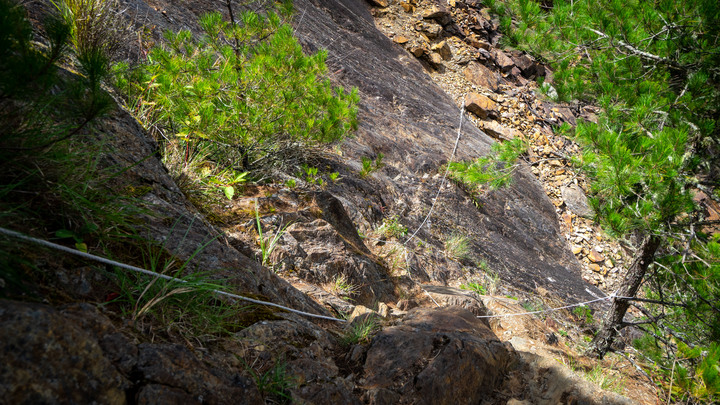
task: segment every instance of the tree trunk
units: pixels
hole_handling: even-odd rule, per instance
[[[655,254],[661,242],[661,238],[656,235],[652,235],[645,238],[637,252],[634,260],[626,275],[620,288],[617,293],[617,296],[624,297],[635,297],[645,275],[649,265],[653,263]],[[624,317],[630,304],[628,300],[623,300],[613,299],[610,310],[607,313],[603,321],[603,325],[590,344],[589,355],[602,359],[609,350],[618,334],[619,330],[624,327],[623,322]]]

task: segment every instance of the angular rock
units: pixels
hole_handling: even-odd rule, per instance
[[[519,68],[523,76],[527,78],[531,78],[535,73],[536,66],[533,60],[526,54],[521,53],[513,55],[511,59],[515,65]]]
[[[260,395],[254,382],[246,377],[235,375],[231,380],[225,377],[220,372],[211,369],[199,360],[185,346],[170,344],[151,344],[143,343],[138,346],[137,378],[147,382],[167,387],[177,387],[194,398],[203,398],[203,402],[219,404],[241,403],[248,404],[257,404],[262,402]]]
[[[433,6],[423,13],[423,19],[434,20],[438,22],[443,25],[448,24],[451,20],[451,15],[449,11],[445,7],[441,6]]]
[[[602,254],[593,249],[588,256],[588,258],[591,262],[596,263],[601,263],[605,261],[605,259]]]
[[[401,44],[401,45],[406,43],[409,42],[409,39],[401,35],[397,36],[393,39],[395,43]]]
[[[410,52],[416,57],[418,58],[422,56],[424,54],[428,52],[428,51],[424,46],[420,45],[417,45],[410,48]]]
[[[503,126],[503,125],[495,121],[481,121],[479,124],[480,128],[486,133],[492,137],[499,140],[511,140],[523,136],[521,131],[512,128]]]
[[[491,45],[486,42],[479,39],[477,39],[474,35],[472,36],[467,36],[464,40],[466,43],[475,48],[487,50],[491,49]]]
[[[517,66],[513,66],[510,71],[510,75],[522,86],[526,85],[528,81],[523,77],[521,72],[519,68]]]
[[[151,405],[178,404],[199,405],[204,403],[198,399],[193,397],[183,390],[179,388],[175,388],[157,384],[147,384],[142,387],[137,394],[136,401],[137,405]]]
[[[452,53],[450,48],[446,41],[442,41],[438,43],[431,46],[431,50],[437,53],[441,56],[443,60],[450,60],[452,57]]]
[[[415,29],[423,34],[428,40],[432,40],[438,37],[442,31],[442,26],[434,22],[430,21],[421,21],[415,24]]]
[[[443,59],[442,56],[437,53],[433,52],[432,53],[426,54],[425,53],[426,58],[425,59],[432,67],[437,69],[437,68],[441,67],[443,63]]]
[[[564,201],[568,208],[577,215],[584,217],[591,217],[593,213],[592,209],[589,207],[587,198],[583,190],[577,184],[571,184],[573,185],[561,187],[561,194]]]
[[[506,55],[503,51],[499,50],[495,50],[494,55],[494,59],[496,64],[500,67],[501,71],[505,73],[510,71],[515,65],[512,59]]]
[[[464,103],[465,109],[483,119],[490,117],[491,118],[497,118],[499,113],[496,103],[487,97],[477,93],[469,92],[466,97]]]
[[[473,292],[445,286],[427,285],[423,285],[423,289],[438,303],[443,306],[454,306],[461,307],[471,312],[477,316],[486,315],[487,311],[477,294]]]
[[[411,311],[402,324],[384,329],[373,340],[366,359],[364,369],[367,387],[376,390],[387,390],[400,394],[407,403],[426,404],[444,404],[479,403],[499,387],[510,366],[518,358],[510,346],[500,342],[484,323],[479,320],[469,311],[456,307],[437,309],[419,309]],[[384,397],[395,398],[387,393]]]
[[[415,8],[415,6],[408,2],[402,2],[400,3],[405,12],[410,13],[414,12]]]
[[[499,81],[495,73],[485,66],[475,62],[470,62],[463,72],[467,80],[476,85],[497,92],[499,88]]]
[[[553,110],[556,114],[557,117],[561,119],[561,120],[570,124],[574,126],[576,125],[576,119],[574,115],[570,109],[566,107],[555,107],[557,108],[553,108]]]

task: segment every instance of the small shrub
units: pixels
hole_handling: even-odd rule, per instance
[[[594,319],[591,308],[587,306],[584,305],[573,308],[572,313],[576,315],[583,323],[589,325],[593,323]]]
[[[336,294],[347,298],[351,297],[359,291],[359,287],[351,282],[345,274],[341,274],[336,276],[330,288],[332,292]]]
[[[257,230],[259,239],[258,243],[261,250],[261,259],[260,261],[262,265],[266,266],[270,265],[270,257],[280,239],[292,222],[289,223],[279,228],[277,232],[271,237],[265,237],[262,230],[262,225],[260,219],[258,206],[256,205],[255,213]]]
[[[6,226],[22,218],[34,228],[60,232],[60,236],[72,237],[78,248],[92,250],[101,238],[120,237],[126,233],[132,215],[142,212],[116,191],[124,187],[118,174],[124,169],[107,165],[104,158],[109,148],[91,132],[95,121],[111,108],[111,98],[102,88],[102,80],[107,74],[107,63],[83,55],[73,44],[71,21],[51,16],[42,26],[49,47],[40,48],[35,45],[32,28],[21,5],[7,0],[0,0],[0,163],[0,219]],[[58,62],[72,63],[71,54],[77,55],[81,65],[75,67],[82,75],[58,69]]]
[[[214,290],[221,290],[225,288],[220,282],[210,280],[208,273],[189,272],[187,267],[189,260],[178,265],[175,260],[167,255],[162,247],[149,245],[145,252],[145,267],[154,272],[171,276],[179,280],[169,280],[142,274],[133,273],[119,269],[114,273],[119,296],[113,303],[120,305],[121,310],[137,325],[144,325],[148,328],[157,327],[169,335],[178,334],[184,338],[193,338],[203,341],[235,332],[242,327],[238,322],[246,307],[226,302],[218,298]],[[203,247],[199,247],[193,256],[201,251]]]
[[[363,178],[368,176],[371,173],[383,167],[385,165],[382,161],[385,156],[381,153],[377,153],[375,160],[365,157],[361,157],[362,164],[362,168],[359,175]]]
[[[250,373],[260,392],[266,399],[266,403],[287,403],[292,399],[289,390],[297,386],[297,381],[287,373],[287,365],[285,361],[276,361],[272,367],[263,373],[258,373],[246,365],[246,370]]]
[[[318,174],[318,168],[305,165],[302,166],[303,172],[303,176],[308,184],[317,184],[319,179]]]
[[[610,373],[599,364],[590,370],[584,373],[586,380],[595,384],[603,390],[608,390],[620,394],[622,394],[625,388],[625,384],[624,379],[619,376]]]
[[[99,52],[109,61],[117,56],[123,42],[127,41],[129,34],[129,28],[123,24],[123,19],[118,15],[119,5],[117,0],[51,0],[62,17],[71,28],[70,32],[73,44],[80,54],[88,55]]]
[[[535,300],[526,300],[522,302],[521,301],[521,306],[528,312],[535,312],[545,310],[544,305],[541,301]]]
[[[491,153],[473,162],[451,162],[449,165],[449,177],[471,194],[476,194],[485,186],[491,190],[507,186],[512,183],[514,170],[518,166],[515,163],[520,156],[526,152],[527,148],[527,144],[521,139],[514,139],[514,140],[493,144]]]

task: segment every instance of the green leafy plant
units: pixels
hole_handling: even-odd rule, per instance
[[[625,380],[621,376],[610,373],[602,365],[598,364],[590,370],[584,373],[585,379],[595,384],[604,390],[608,390],[620,394],[624,393],[625,385]]]
[[[535,312],[544,310],[545,308],[544,304],[540,300],[534,299],[527,299],[519,303],[527,312]]]
[[[305,165],[303,165],[302,167],[304,174],[303,178],[304,177],[306,181],[310,184],[316,184],[319,178],[318,175],[318,168]]]
[[[330,289],[334,293],[344,297],[350,298],[354,295],[359,291],[359,287],[355,284],[353,284],[345,274],[340,274],[335,277]]]
[[[486,288],[482,285],[478,283],[474,282],[468,282],[470,283],[460,285],[460,288],[466,290],[473,291],[480,295],[485,295],[488,293],[487,292]]]
[[[362,168],[360,172],[360,177],[367,177],[371,173],[383,167],[385,165],[382,161],[384,157],[383,153],[378,153],[374,159],[363,157],[361,158],[362,164]]]
[[[482,261],[480,267],[484,272],[484,274],[486,281],[487,290],[490,295],[493,295],[499,291],[500,283],[501,281],[500,276],[497,272],[490,270],[486,262]],[[482,266],[483,263],[486,266]]]
[[[74,47],[82,55],[105,58],[105,63],[116,57],[120,49],[122,42],[126,41],[129,35],[128,27],[123,24],[123,19],[118,16],[119,5],[116,0],[50,0],[70,28],[70,35]]]
[[[145,267],[151,271],[173,277],[175,281],[153,276],[129,272],[118,268],[113,275],[119,296],[109,304],[117,305],[137,326],[144,325],[143,329],[158,328],[169,335],[178,334],[183,337],[197,339],[203,341],[232,333],[240,329],[240,316],[248,308],[219,299],[215,291],[226,289],[221,281],[209,279],[211,274],[191,271],[188,266],[192,260],[205,246],[200,246],[188,260],[178,264],[176,260],[167,254],[162,246],[148,245],[144,252]]]
[[[576,315],[584,324],[589,325],[593,323],[594,321],[592,310],[589,306],[584,305],[573,308],[572,313]]]
[[[267,178],[271,169],[283,170],[296,167],[305,160],[315,147],[341,139],[356,127],[357,90],[353,89],[349,94],[338,88],[334,88],[326,78],[325,51],[309,56],[304,55],[290,25],[282,23],[292,8],[286,1],[278,10],[261,14],[243,10],[238,20],[231,23],[224,21],[219,13],[204,14],[199,21],[204,35],[195,38],[189,31],[166,32],[166,45],[152,48],[146,65],[134,70],[121,70],[117,81],[129,95],[132,105],[138,106],[153,115],[140,120],[156,123],[163,133],[168,133],[165,152],[179,154],[176,159],[187,164],[189,157],[199,154],[219,172],[228,168],[252,173],[256,180]]]
[[[260,373],[247,366],[245,367],[255,382],[261,394],[273,403],[277,401],[284,403],[288,402],[292,399],[289,390],[297,386],[297,381],[287,373],[287,366],[286,362],[282,360],[277,360],[273,366],[264,372]]]
[[[492,1],[498,12],[503,12],[508,41],[517,48],[530,52],[549,63],[554,71],[553,85],[561,100],[576,100],[601,107],[597,123],[580,121],[574,131],[568,125],[560,129],[564,134],[574,135],[585,151],[574,161],[591,183],[589,200],[599,224],[616,237],[626,239],[636,252],[617,293],[626,299],[614,299],[590,347],[590,354],[601,358],[607,354],[622,328],[632,325],[644,331],[653,341],[645,350],[655,346],[663,352],[662,370],[687,370],[689,376],[698,376],[698,362],[679,352],[677,338],[690,347],[701,347],[720,338],[720,308],[713,303],[720,302],[720,246],[715,226],[708,226],[705,207],[696,196],[718,194],[718,157],[720,109],[720,3],[713,0],[682,2],[625,2],[590,0],[555,1],[545,10],[535,0]],[[711,395],[676,384],[669,376],[660,374],[675,390],[669,390],[668,401],[708,402]],[[641,307],[645,318],[641,323],[625,320],[630,305]]]
[[[338,172],[333,172],[328,175],[328,176],[331,182],[337,182],[340,178],[340,176]]]
[[[0,0],[0,162],[0,221],[9,226],[22,218],[38,229],[57,230],[59,238],[73,238],[77,248],[88,251],[97,248],[109,238],[120,238],[126,235],[133,216],[143,211],[130,203],[131,199],[116,192],[124,186],[118,176],[126,169],[108,166],[104,158],[109,149],[93,132],[93,124],[111,108],[111,98],[102,88],[102,79],[107,76],[108,58],[103,49],[74,46],[73,22],[53,15],[45,20],[41,29],[48,47],[35,46],[32,28],[21,5],[7,0]],[[73,67],[79,74],[58,68],[60,61]]]

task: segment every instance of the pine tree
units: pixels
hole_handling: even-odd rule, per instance
[[[720,6],[716,0],[673,1],[555,0],[546,10],[532,0],[489,1],[503,17],[507,45],[528,51],[551,64],[556,70],[554,82],[560,98],[599,105],[603,112],[598,123],[580,122],[575,129],[575,137],[586,149],[576,161],[592,182],[590,200],[598,221],[613,235],[635,244],[636,254],[617,295],[629,298],[615,299],[591,345],[591,353],[601,358],[610,350],[621,329],[630,325],[643,329],[668,351],[676,352],[681,344],[689,347],[704,346],[720,337],[720,252],[718,224],[707,220],[696,198],[704,193],[707,198],[719,201],[720,83]],[[630,322],[624,318],[631,304],[644,312],[646,318]],[[698,371],[694,379],[709,387],[718,382]],[[704,395],[714,395],[711,388]]]
[[[132,103],[150,112],[140,119],[161,129],[167,146],[179,150],[185,165],[195,156],[218,177],[227,170],[249,172],[256,180],[269,177],[272,169],[289,170],[299,166],[313,147],[341,139],[355,128],[358,96],[356,88],[347,93],[341,88],[334,87],[327,78],[325,61],[327,53],[323,51],[307,56],[294,36],[292,27],[283,21],[289,16],[291,5],[286,3],[281,10],[269,10],[263,14],[245,10],[228,22],[217,12],[202,15],[199,22],[204,34],[196,37],[188,30],[166,33],[166,44],[153,48],[145,65],[120,76],[119,85],[136,100]]]

